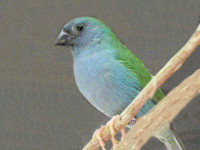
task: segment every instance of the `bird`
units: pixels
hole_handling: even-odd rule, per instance
[[[120,114],[134,99],[152,78],[150,71],[146,68],[140,59],[133,53],[120,41],[112,30],[102,21],[93,17],[77,17],[66,23],[56,38],[54,45],[59,46],[63,46],[71,51],[73,59],[73,65],[75,80],[79,90],[86,99],[101,112],[109,117],[113,118],[110,124],[113,125],[116,116]],[[155,137],[159,140],[164,143],[167,149],[172,150],[182,150],[184,148],[181,142],[177,137],[171,123],[162,129],[162,131]],[[154,96],[147,101],[133,119],[134,120],[141,117],[150,111],[161,99],[165,97],[163,92],[160,88],[155,92]],[[100,144],[104,150],[106,145],[100,141]],[[113,140],[113,145],[118,144]],[[134,125],[130,123],[129,127]]]

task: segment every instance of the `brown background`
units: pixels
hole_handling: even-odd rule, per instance
[[[46,1],[36,0],[17,0],[13,1],[5,0],[1,0],[0,3],[0,149],[5,150],[76,150],[82,147],[91,137],[96,128],[105,123],[108,119],[87,102],[84,97],[80,94],[75,84],[74,79],[72,65],[72,57],[69,51],[62,48],[53,47],[54,40],[62,27],[65,23],[75,17],[84,16],[94,16],[99,18],[106,22],[113,30],[122,42],[126,45],[140,58],[153,74],[159,71],[164,64],[169,60],[186,41],[194,31],[197,25],[198,15],[200,15],[200,0],[188,0],[190,1],[177,0],[173,1],[169,0],[151,0],[147,1],[135,0],[103,0],[99,1],[89,0],[50,0]],[[174,125],[178,135],[189,150],[200,150],[200,96],[197,96],[179,115],[174,121]],[[166,92],[170,90],[200,67],[200,48],[189,58],[181,69],[166,82],[163,88]],[[163,145],[155,139],[151,139],[143,148],[145,150],[157,150],[164,149]]]

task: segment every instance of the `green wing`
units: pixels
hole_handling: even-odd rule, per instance
[[[117,52],[117,59],[120,60],[125,67],[135,74],[137,74],[138,77],[142,87],[140,88],[144,88],[151,79],[152,77],[151,73],[145,67],[141,61],[132,53],[124,46],[125,47],[120,48]],[[152,99],[153,101],[157,103],[165,96],[161,89],[159,88],[154,95]]]

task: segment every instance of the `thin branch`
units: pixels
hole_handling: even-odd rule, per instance
[[[137,121],[137,122],[126,135],[123,141],[121,141],[115,150],[130,149],[139,150],[142,146],[142,145],[146,143],[150,137],[160,132],[160,130],[157,129],[162,129],[166,124],[172,122],[172,121],[176,116],[192,99],[200,93],[200,69],[198,69],[195,73],[183,81],[179,86],[174,89],[159,103],[152,109],[152,111],[147,114]]]
[[[130,121],[137,113],[148,99],[153,96],[154,92],[169,78],[172,74],[180,68],[183,63],[190,55],[200,44],[200,25],[198,25],[197,29],[188,41],[170,61],[159,71],[157,75],[152,78],[152,79],[147,85],[133,101],[122,113],[119,118],[116,119],[114,126],[115,131],[118,132],[126,126]],[[90,141],[83,149],[84,150],[94,150],[99,148],[99,144],[98,139],[95,135]],[[102,139],[107,142],[110,138],[110,131],[109,127],[106,126],[105,128],[102,128]]]

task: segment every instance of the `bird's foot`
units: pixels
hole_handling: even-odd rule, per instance
[[[106,150],[105,145],[105,143],[102,138],[102,129],[106,128],[104,127],[106,126],[101,126],[101,128],[96,130],[93,135],[93,137],[96,136],[102,149],[102,150]]]
[[[131,120],[128,124],[128,125],[132,125],[132,126],[136,123],[136,119],[138,118],[135,117],[132,119]]]
[[[113,149],[115,149],[115,148],[118,144],[119,142],[115,139],[115,135],[116,133],[114,128],[114,124],[116,120],[119,116],[120,115],[117,115],[115,116],[108,122],[106,126],[109,126],[111,131],[111,140],[113,145]],[[121,135],[121,140],[123,140],[125,135],[125,130],[123,129],[120,131],[122,136]]]

